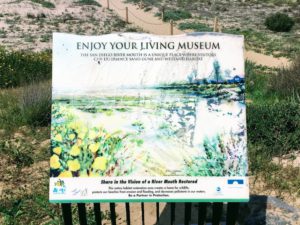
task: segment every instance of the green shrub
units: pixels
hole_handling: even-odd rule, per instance
[[[0,154],[4,154],[9,157],[12,163],[16,165],[17,168],[21,168],[26,166],[30,166],[34,161],[32,157],[32,152],[33,150],[31,145],[25,141],[17,138],[18,139],[8,140],[0,140]]]
[[[283,167],[278,163],[274,163],[272,156],[270,153],[270,146],[263,145],[254,143],[248,143],[249,168],[249,175],[254,176],[256,181],[257,177],[260,186],[263,183],[266,188],[273,191],[279,198],[284,197],[288,193],[294,193],[298,196],[300,196],[299,188],[300,186],[300,172],[299,168],[288,165]],[[289,162],[293,163],[293,159],[290,157]]]
[[[31,84],[22,88],[19,100],[21,116],[25,124],[32,126],[45,126],[49,124],[51,119],[51,86],[49,81],[44,83],[37,83]]]
[[[31,0],[31,1],[42,5],[43,7],[48,8],[55,8],[55,5],[51,2],[43,0]]]
[[[275,13],[266,18],[265,23],[266,27],[271,30],[277,32],[288,32],[291,30],[295,23],[293,19],[288,16],[287,14],[279,13]]]
[[[47,51],[39,53],[28,52],[22,51],[8,51],[0,47],[0,88],[5,88],[16,87],[33,82],[50,79],[51,77],[52,66],[51,59],[51,54]]]
[[[158,6],[162,3],[161,1],[153,0],[143,0],[142,3],[145,7],[146,8],[153,6]],[[139,5],[141,4],[141,0],[125,0],[124,2],[128,3],[139,4]]]
[[[5,90],[0,92],[0,129],[4,129],[6,131],[10,131],[19,126],[22,124],[22,119],[20,115],[20,108],[18,104],[18,99],[17,94],[15,90]]]
[[[94,0],[80,0],[76,2],[77,4],[84,5],[92,5],[101,7],[101,4]]]
[[[273,156],[289,153],[290,151],[299,149],[300,143],[300,106],[298,103],[290,102],[285,102],[281,101],[281,102],[270,104],[263,104],[257,105],[253,104],[249,104],[247,110],[247,123],[248,139],[250,143],[259,144],[268,148],[268,155]]]
[[[270,92],[272,92],[276,93],[281,97],[288,98],[292,96],[297,95],[296,96],[300,94],[300,55],[298,55],[292,63],[290,67],[283,68],[279,69],[276,75],[271,76],[270,80],[270,84],[269,88]]]
[[[171,20],[175,21],[183,19],[188,19],[192,17],[191,13],[189,11],[177,9],[178,10],[167,10],[165,11],[163,21],[171,21]],[[156,16],[161,16],[161,13],[157,13]]]
[[[257,65],[254,63],[246,60],[245,66],[246,84],[246,98],[250,103],[253,102],[256,104],[260,104],[273,103],[279,100],[279,98],[278,93],[269,90],[270,84],[270,80],[276,73],[276,69],[272,68],[273,69],[269,68],[263,66]]]
[[[50,124],[51,108],[51,87],[50,82],[42,82],[33,84],[20,88],[14,90],[6,89],[0,92],[0,129],[4,129],[8,131],[13,130],[21,126],[26,125],[34,127],[37,126],[44,126]]]
[[[214,30],[205,24],[197,22],[183,22],[185,23],[180,23],[178,27],[179,27],[180,30],[193,30],[197,32],[212,32],[210,31]]]

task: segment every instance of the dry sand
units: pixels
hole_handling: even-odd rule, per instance
[[[170,35],[171,28],[170,23],[163,22],[157,17],[155,17],[152,11],[146,12],[141,9],[136,5],[125,3],[121,0],[111,0],[109,5],[110,9],[114,10],[119,16],[125,19],[126,17],[125,7],[128,7],[129,13],[129,22],[134,24],[140,27],[144,30],[154,34],[166,35]],[[280,67],[289,65],[289,60],[283,57],[279,58],[275,58],[275,57],[262,54],[251,51],[245,51],[245,58],[258,64],[269,67]],[[174,25],[173,32],[174,35],[178,34],[182,34],[186,32],[184,32],[178,29]],[[102,5],[103,7],[107,7],[107,0],[98,0]]]
[[[52,47],[52,32],[63,32],[88,35],[99,35],[114,32],[123,32],[132,27],[131,25],[128,25],[121,21],[119,17],[113,12],[101,6],[78,4],[74,1],[66,0],[51,0],[51,2],[55,4],[55,8],[47,8],[37,3],[35,3],[29,0],[18,1],[12,0],[0,0],[0,45],[7,47],[9,49],[19,49],[37,51],[48,49]]]
[[[34,3],[29,0],[18,1],[10,0],[2,0],[0,3],[1,12],[0,13],[0,44],[15,49],[21,49],[37,51],[43,50],[51,47],[52,32],[64,32],[80,34],[93,35],[122,31],[127,31],[130,25],[122,25],[118,20],[115,13],[123,19],[126,17],[125,7],[129,8],[129,22],[139,27],[145,31],[155,34],[166,35],[170,35],[171,27],[169,23],[163,22],[157,17],[153,16],[153,11],[146,12],[136,5],[124,3],[123,0],[110,0],[110,7],[113,11],[107,10],[107,0],[98,0],[102,7],[90,5],[79,5],[74,3],[74,1],[64,0],[51,0],[55,5],[54,9],[44,7],[40,4]],[[286,58],[277,58],[252,51],[245,51],[245,58],[263,66],[274,67],[288,66],[290,61]],[[174,25],[173,30],[173,35],[185,33],[178,29]]]

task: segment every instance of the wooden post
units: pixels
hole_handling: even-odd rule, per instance
[[[162,21],[164,21],[165,15],[165,6],[162,6],[161,17],[162,17]]]
[[[173,20],[171,20],[170,23],[170,34],[173,35]]]
[[[109,0],[107,0],[107,9],[110,9]]]
[[[129,7],[125,7],[126,13],[126,23],[129,23],[128,8]]]
[[[218,19],[219,18],[215,17],[214,22],[213,32],[217,32],[218,26]]]

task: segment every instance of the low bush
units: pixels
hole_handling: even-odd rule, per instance
[[[269,88],[270,92],[274,92],[278,94],[281,97],[288,98],[292,96],[296,96],[300,94],[300,55],[298,55],[292,63],[290,67],[282,68],[278,70],[277,74],[272,76],[270,80],[270,84]]]
[[[282,198],[289,192],[289,196],[300,196],[299,185],[300,187],[300,172],[299,168],[290,166],[282,167],[282,165],[273,162],[271,155],[269,154],[271,147],[263,145],[254,143],[248,143],[249,168],[249,174],[255,177],[254,183],[257,180],[260,188],[262,184],[266,189],[275,193],[277,197]],[[291,164],[292,163],[293,159],[290,159]]]
[[[92,5],[101,7],[101,4],[94,0],[80,0],[76,2],[77,4],[84,5]]]
[[[188,19],[192,17],[192,15],[189,11],[177,9],[178,10],[172,10],[170,9],[165,11],[163,21],[172,21],[170,20],[177,21],[183,19]],[[156,16],[161,16],[161,13],[157,13]]]
[[[180,23],[178,26],[180,30],[193,30],[197,32],[210,32],[214,30],[205,24],[197,22],[183,22],[185,23]]]
[[[14,90],[5,90],[1,91],[0,89],[0,129],[3,129],[7,131],[13,130],[16,127],[20,126],[22,123],[22,119],[20,115],[20,108],[18,104],[18,96],[17,98],[18,91]]]
[[[249,104],[247,110],[247,123],[248,139],[250,143],[259,144],[268,148],[268,152],[269,156],[275,156],[285,154],[290,152],[290,151],[299,149],[300,143],[300,106],[298,103],[286,101],[280,101],[276,103],[256,104]]]
[[[40,126],[45,126],[50,124],[51,112],[51,86],[50,82],[44,82],[40,83],[36,83],[16,89],[5,89],[0,92],[0,129],[5,129],[6,131],[13,130],[21,126],[26,125],[33,127]]]
[[[37,83],[26,86],[22,88],[19,98],[19,104],[21,116],[23,119],[24,123],[33,126],[45,126],[50,124],[51,116],[51,87],[50,82],[45,82],[43,83]]]
[[[15,164],[17,168],[21,168],[26,166],[30,166],[34,161],[32,156],[32,152],[33,150],[31,145],[25,141],[21,139],[15,139],[11,140],[0,140],[0,154],[4,154],[10,158],[10,163]]]
[[[52,2],[44,0],[31,0],[31,1],[42,5],[43,7],[48,8],[55,8],[55,4],[52,3]]]
[[[280,13],[276,13],[267,17],[265,21],[265,24],[268,29],[277,32],[288,32],[291,30],[295,23],[293,19],[288,16],[287,14]]]
[[[258,103],[262,102],[263,103],[270,100],[270,97],[268,91],[266,87],[268,84],[271,74],[265,72],[264,70],[265,69],[260,67],[254,63],[246,60],[245,66],[246,82],[246,98],[249,100],[256,101],[254,102]],[[271,101],[273,101],[272,96],[271,97]]]
[[[145,8],[153,6],[158,6],[162,3],[161,1],[153,0],[144,0],[141,2],[141,0],[125,0],[126,3],[131,3],[141,5],[142,2],[143,7],[144,5],[145,7]]]
[[[8,51],[0,47],[0,88],[5,88],[18,87],[22,85],[43,80],[46,80],[51,78],[52,65],[51,60],[51,54],[47,51],[39,53],[20,51]]]

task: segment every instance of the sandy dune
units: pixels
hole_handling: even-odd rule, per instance
[[[144,30],[154,34],[166,35],[170,35],[171,27],[169,23],[163,22],[157,17],[153,16],[153,12],[146,12],[138,8],[136,5],[124,3],[124,1],[120,0],[114,0],[110,2],[110,6],[109,4],[110,9],[114,10],[121,18],[125,19],[126,17],[125,7],[128,7],[129,13],[129,22],[134,24],[140,27]],[[264,66],[273,67],[280,67],[289,65],[289,60],[286,58],[280,57],[282,58],[273,58],[275,57],[253,52],[255,51],[245,51],[245,58],[256,63]],[[174,25],[173,31],[173,35],[185,33],[178,29]],[[107,7],[107,0],[99,0],[103,7]]]

